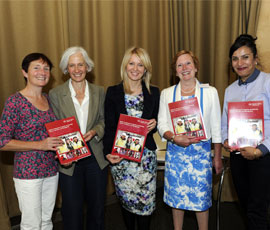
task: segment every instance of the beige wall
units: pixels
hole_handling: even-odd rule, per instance
[[[270,12],[270,1],[266,0],[263,0],[262,3],[261,10],[259,18],[257,36],[258,38],[257,43],[258,53],[262,67],[262,70],[266,72],[270,72]]]

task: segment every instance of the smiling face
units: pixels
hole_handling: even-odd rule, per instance
[[[22,71],[24,76],[27,80],[27,84],[31,84],[32,85],[41,87],[45,86],[48,82],[50,77],[50,66],[45,62],[41,59],[33,61],[29,64],[29,65],[27,74],[23,69]]]
[[[190,54],[184,54],[180,56],[179,56],[176,62],[176,74],[180,79],[181,80],[185,81],[194,80],[197,70],[195,66],[194,62]]]
[[[181,126],[183,125],[182,121],[178,121],[177,123],[180,127]]]
[[[197,121],[194,117],[192,120],[193,125],[194,124],[198,123],[197,122]]]
[[[252,52],[250,48],[246,46],[243,46],[239,48],[233,53],[231,60],[232,66],[234,70],[240,78],[244,81],[250,76],[251,76],[255,69],[257,61],[257,59]]]
[[[141,81],[142,78],[145,71],[145,68],[141,60],[137,55],[133,54],[130,59],[126,67],[126,71],[128,76],[129,81]]]
[[[82,54],[80,53],[76,53],[72,55],[69,58],[68,65],[68,69],[67,67],[70,76],[73,82],[80,82],[84,81],[86,76],[87,70],[87,66],[84,59]]]
[[[258,129],[256,124],[253,124],[252,126],[252,130],[255,131]]]

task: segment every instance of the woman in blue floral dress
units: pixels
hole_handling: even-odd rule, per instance
[[[36,229],[51,230],[53,226],[51,218],[54,207],[58,184],[58,167],[55,158],[55,153],[56,147],[62,145],[61,139],[49,137],[45,127],[45,123],[57,120],[55,116],[48,100],[48,96],[42,92],[43,87],[48,83],[52,66],[51,62],[44,54],[36,53],[31,53],[25,57],[22,63],[22,72],[26,81],[26,87],[8,98],[3,111],[0,122],[0,151],[15,151],[13,179],[19,203],[19,207],[22,214],[20,228],[21,230],[30,229]]]
[[[217,90],[207,84],[200,84],[196,78],[199,67],[198,59],[189,51],[182,50],[176,54],[173,64],[173,70],[180,79],[179,84],[173,86],[163,90],[161,94],[158,121],[158,129],[161,136],[168,141],[165,163],[165,173],[164,202],[173,208],[174,229],[178,230],[182,229],[184,213],[184,210],[189,210],[196,211],[196,216],[200,230],[208,230],[208,210],[212,204],[212,170],[211,147],[211,140],[214,145],[214,152],[213,165],[218,173],[222,170],[221,151],[221,116],[219,100]],[[205,140],[199,141],[194,136],[181,135],[175,136],[172,125],[168,104],[179,100],[183,100],[197,96],[199,102],[204,121],[204,125],[207,137]]]
[[[150,218],[155,208],[156,176],[156,170],[157,166],[155,149],[156,151],[156,146],[153,137],[153,133],[156,132],[157,117],[159,105],[159,89],[150,85],[150,81],[152,70],[150,59],[148,55],[144,49],[132,47],[125,52],[121,67],[121,75],[123,82],[118,85],[109,87],[106,94],[105,103],[105,124],[104,147],[104,153],[112,164],[111,170],[115,185],[116,193],[119,198],[121,203],[124,220],[128,230],[135,230],[135,221],[137,221],[138,229],[142,230],[146,230],[150,228]],[[110,154],[111,152],[116,131],[119,117],[121,113],[150,120],[148,126],[148,133],[141,161],[141,163],[139,163],[123,159],[118,156]]]

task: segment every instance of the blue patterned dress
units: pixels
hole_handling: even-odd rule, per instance
[[[123,160],[118,164],[112,166],[111,170],[115,185],[117,195],[120,200],[122,207],[132,213],[139,215],[151,215],[155,208],[156,177],[157,164],[155,151],[152,151],[146,148],[144,148],[143,154],[141,159],[141,163],[139,163],[127,160]],[[129,115],[138,117],[142,117],[143,105],[143,93],[137,96],[125,95],[125,101],[126,109]]]
[[[212,170],[211,147],[211,140],[206,141],[201,141],[197,144],[193,144],[187,147],[182,147],[169,142],[168,143],[165,161],[165,173],[164,196],[164,202],[173,208],[196,211],[204,211],[208,209],[212,206]]]

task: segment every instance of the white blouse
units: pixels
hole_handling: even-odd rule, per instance
[[[207,84],[200,84],[196,79],[196,84],[195,95],[198,99],[200,105],[200,92],[203,87],[203,117],[206,134],[208,139],[212,138],[212,143],[221,143],[221,112],[219,99],[218,94],[216,88],[212,87]],[[168,104],[169,103],[173,102],[173,97],[175,85],[165,89],[161,93],[159,110],[158,117],[158,130],[162,138],[164,134],[167,130],[168,131],[174,132],[171,120]],[[176,96],[175,101],[181,100],[181,86],[179,82],[176,91]]]

